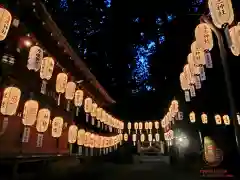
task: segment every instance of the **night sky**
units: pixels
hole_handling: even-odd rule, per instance
[[[49,0],[45,0],[44,2],[48,9],[70,43],[88,66],[92,72],[117,103],[109,108],[111,112],[125,121],[161,119],[167,111],[170,101],[174,98],[180,101],[180,105],[184,112],[188,113],[193,110],[199,115],[203,112],[208,113],[210,118],[216,113],[225,114],[229,114],[229,108],[224,79],[224,76],[217,45],[215,40],[215,46],[211,52],[213,61],[213,69],[206,69],[207,80],[202,85],[202,89],[197,92],[197,96],[189,103],[185,103],[184,96],[179,84],[179,76],[187,59],[191,44],[194,40],[194,29],[199,23],[200,15],[209,13],[207,2],[202,0],[190,1],[186,0],[183,2],[172,0],[165,1],[160,3],[155,1],[140,2],[135,0],[127,2],[110,0],[104,1]],[[228,49],[229,54],[228,59],[236,103],[238,109],[240,108],[238,91],[240,90],[238,84],[238,77],[239,57],[233,57]],[[239,6],[237,1],[233,1],[236,23],[239,18]]]

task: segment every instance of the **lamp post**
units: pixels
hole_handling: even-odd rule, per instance
[[[224,75],[227,91],[228,98],[230,107],[230,116],[232,120],[234,128],[235,142],[236,140],[237,149],[240,155],[239,142],[239,130],[237,118],[237,113],[235,105],[234,97],[233,96],[232,85],[231,83],[229,70],[227,62],[227,53],[224,44],[224,38],[222,35],[221,31],[214,25],[212,21],[210,21],[208,17],[206,15],[202,15],[200,19],[201,22],[207,23],[214,33],[216,35],[220,52],[221,63],[222,63]]]

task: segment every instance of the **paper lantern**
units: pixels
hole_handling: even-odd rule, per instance
[[[212,20],[215,26],[221,29],[224,24],[229,24],[230,26],[234,19],[234,14],[232,6],[232,4],[231,0],[208,0],[208,4],[211,14]]]
[[[78,132],[77,139],[77,143],[79,146],[83,146],[84,145],[85,135],[85,130],[83,129],[79,129]]]
[[[76,116],[78,116],[79,112],[79,108],[82,106],[84,94],[82,90],[78,89],[80,90],[76,90],[75,92],[74,99],[74,104],[76,108]]]
[[[55,117],[52,121],[52,133],[51,131],[52,137],[57,138],[59,138],[61,136],[63,127],[64,121],[62,117]]]
[[[37,131],[42,133],[46,131],[47,131],[48,126],[50,121],[50,110],[45,108],[41,109],[40,109],[37,116],[37,120],[36,127]]]
[[[190,87],[188,83],[186,77],[185,79],[185,74],[182,72],[180,75],[180,83],[181,87],[184,92],[185,96],[185,101],[188,102],[190,101],[190,96],[189,91]]]
[[[66,86],[65,95],[65,97],[67,101],[67,111],[71,110],[70,109],[70,104],[71,100],[73,100],[75,96],[76,86],[77,85],[73,82],[68,82]]]
[[[54,63],[55,65],[53,58],[51,57],[44,57],[42,60],[40,70],[40,77],[42,80],[41,93],[44,94],[46,93],[46,90],[47,80],[51,80],[49,79],[53,76],[52,75],[54,68]]]
[[[137,134],[138,127],[138,123],[136,122],[135,121],[134,126],[135,131]]]
[[[201,116],[201,119],[203,124],[207,124],[208,122],[208,118],[206,114],[204,112]]]
[[[230,48],[234,56],[239,56],[240,54],[240,26],[238,25],[239,26],[234,26],[229,29],[229,33],[232,43],[232,44],[231,48]]]
[[[59,95],[58,98],[57,104],[60,105],[60,102],[61,94],[65,93],[66,88],[68,79],[68,77],[66,73],[60,73],[57,75],[56,84],[56,91],[58,94]]]
[[[160,141],[160,137],[159,133],[156,133],[155,135],[155,139],[158,143]]]
[[[213,42],[212,31],[210,27],[206,23],[202,23],[198,25],[197,26],[195,29],[195,36],[197,45],[204,50],[208,50],[210,51],[213,47]]]
[[[106,118],[106,114],[105,110],[102,110],[102,115],[100,120],[102,124],[104,123]]]
[[[166,126],[166,121],[164,117],[161,122],[162,129],[163,128],[167,127]]]
[[[94,143],[95,137],[96,136],[92,133],[91,132],[90,139],[90,148],[94,148],[94,145],[95,141]],[[92,156],[92,153],[91,154]]]
[[[91,133],[87,132],[85,133],[84,144],[85,147],[90,147],[90,137]],[[87,150],[87,149],[86,148],[86,150]]]
[[[9,11],[1,7],[0,10],[0,18],[1,16],[0,25],[0,41],[6,40],[5,39],[6,37],[10,28],[12,19],[12,16]]]
[[[216,116],[215,114],[215,120],[217,125],[223,124],[222,123],[221,117],[218,113]]]
[[[132,136],[132,140],[135,147],[137,138],[136,134],[134,134]]]
[[[223,121],[225,125],[230,125],[230,119],[228,115],[224,115],[223,117]]]
[[[237,112],[237,117],[238,125],[240,125],[240,114],[238,113]]]
[[[10,116],[14,115],[16,113],[21,96],[21,90],[19,88],[15,87],[8,87],[4,89],[3,96],[1,104],[1,112],[3,115]]]
[[[91,98],[89,97],[85,99],[84,102],[84,110],[86,114],[86,122],[88,122],[88,118],[90,113],[91,113],[92,109],[92,105],[93,103]]]
[[[152,134],[148,134],[148,140],[151,147],[152,143],[152,139],[153,141]]]
[[[153,127],[153,123],[152,122],[148,122],[148,129],[150,130],[150,134],[151,132]]]
[[[131,122],[128,122],[127,127],[129,135],[130,134],[131,128]]]
[[[78,127],[76,125],[72,125],[69,127],[68,136],[68,142],[71,144],[75,143],[77,139]]]
[[[37,72],[40,69],[42,60],[43,58],[43,50],[38,46],[32,46],[30,49],[28,58],[28,62],[27,67],[29,70],[33,70]]]
[[[103,109],[99,107],[98,107],[96,111],[96,119],[98,120],[97,123],[97,127],[100,128],[101,127],[101,123],[102,113]]]
[[[37,101],[33,100],[29,100],[25,102],[24,107],[23,113],[22,122],[25,126],[30,126],[34,125],[35,122],[37,118],[38,111],[39,105]]]
[[[193,61],[195,65],[200,66],[205,65],[206,63],[205,58],[205,54],[203,50],[204,49],[201,49],[197,44],[195,40],[191,45],[191,50],[193,57]]]
[[[187,59],[187,60],[189,67],[190,72],[192,77],[195,77],[193,76],[198,75],[199,71],[198,72],[198,68],[199,67],[195,66],[193,58],[194,58],[192,53],[189,53]]]
[[[195,117],[195,113],[193,112],[192,111],[189,115],[189,118],[191,123],[195,123],[196,119]]]
[[[92,109],[90,113],[92,117],[92,119],[91,124],[94,125],[95,124],[95,120],[97,108],[98,107],[96,103],[93,103],[92,105]]]
[[[140,139],[141,142],[143,143],[145,140],[145,134],[141,134]]]
[[[155,129],[157,129],[158,131],[159,127],[159,122],[157,121],[154,122]]]
[[[124,141],[128,141],[128,134],[126,132],[124,135]]]

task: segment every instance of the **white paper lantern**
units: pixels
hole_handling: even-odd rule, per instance
[[[58,105],[60,105],[60,98],[61,94],[63,94],[65,92],[67,84],[68,78],[68,77],[66,73],[60,73],[57,75],[56,84],[56,92],[59,94],[58,99]]]
[[[31,126],[35,124],[37,117],[39,106],[38,102],[34,100],[29,100],[25,102],[24,107],[23,113],[22,122],[25,126]]]
[[[6,40],[5,39],[6,37],[10,28],[12,19],[12,16],[9,11],[1,7],[0,10],[0,18],[1,16],[0,23],[0,41]]]
[[[55,117],[52,121],[52,137],[57,138],[59,138],[61,136],[63,127],[64,121],[62,117]]]
[[[198,46],[199,47],[203,49],[204,50],[208,50],[210,51],[213,47],[213,42],[212,31],[210,27],[209,27],[207,23],[203,23],[199,24],[195,29],[195,32],[196,42]]]
[[[78,127],[76,125],[72,125],[69,127],[68,136],[68,142],[71,144],[75,143],[77,139]]]
[[[84,95],[83,91],[79,89],[80,90],[77,90],[75,91],[74,104],[76,108],[76,116],[78,116],[80,106],[81,107],[82,106]]]
[[[37,72],[40,68],[42,62],[43,56],[43,50],[38,46],[32,46],[30,49],[28,58],[28,62],[27,67],[29,70],[33,70]]]
[[[4,115],[12,116],[13,115],[16,113],[21,96],[21,90],[19,88],[15,87],[8,87],[4,89],[3,96],[1,104],[1,113]]]
[[[66,86],[65,97],[67,100],[68,101],[67,106],[67,111],[71,110],[70,109],[70,101],[74,99],[76,88],[76,84],[73,82],[68,82]]]
[[[238,56],[240,55],[240,26],[238,25],[239,26],[234,26],[229,29],[230,39],[231,37],[232,44],[231,48],[230,48],[233,54],[233,55]]]
[[[218,125],[222,124],[222,120],[220,115],[218,114],[216,115],[215,116],[215,121],[217,125]]]
[[[221,29],[224,24],[229,24],[230,26],[234,19],[234,14],[232,6],[232,4],[231,0],[208,0],[208,4],[211,14],[212,19],[215,26]]]
[[[224,115],[223,117],[223,121],[225,125],[230,125],[230,119],[228,115]]]
[[[46,131],[47,131],[48,126],[50,121],[50,110],[45,108],[41,109],[40,109],[37,116],[37,120],[36,127],[37,131],[42,133]]]
[[[53,58],[51,57],[44,57],[42,60],[40,70],[40,77],[43,81],[42,82],[41,93],[44,94],[46,93],[46,88],[47,80],[51,80],[49,79],[53,76],[52,75],[54,68],[54,63],[55,65]]]

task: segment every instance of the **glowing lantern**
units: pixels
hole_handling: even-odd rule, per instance
[[[46,90],[47,80],[51,80],[49,79],[53,76],[52,75],[54,68],[54,61],[52,57],[44,57],[42,60],[40,70],[40,77],[42,80],[41,93],[44,94],[46,93]]]
[[[128,141],[128,134],[126,132],[124,135],[124,141]]]
[[[52,121],[52,133],[51,131],[52,137],[57,138],[59,138],[60,137],[62,133],[63,125],[64,121],[62,117],[55,117]]]
[[[208,0],[208,4],[211,14],[212,19],[215,26],[219,28],[223,28],[221,27],[225,24],[229,24],[229,25],[233,22],[234,18],[233,7],[232,9],[232,4],[231,0],[219,0],[221,1],[215,0]]]
[[[177,100],[173,100],[171,103],[172,109],[174,113],[177,113],[179,110],[179,105]]]
[[[18,107],[19,102],[20,100],[21,94],[21,90],[19,88],[13,87],[6,87],[4,91],[2,100],[1,105],[1,113],[6,116],[11,116],[15,114]]]
[[[127,126],[128,132],[128,134],[130,134],[131,128],[131,122],[128,122]]]
[[[86,114],[86,122],[88,122],[89,118],[88,119],[90,112],[91,114],[92,108],[92,103],[93,103],[91,98],[89,97],[85,99],[84,102],[84,110]]]
[[[190,87],[185,77],[185,75],[183,71],[180,75],[180,81],[181,87],[184,92],[185,96],[185,101],[188,102],[190,101],[190,96],[189,91]]]
[[[88,149],[90,146],[90,137],[91,133],[87,132],[85,132],[84,144],[85,148],[85,155],[88,156]]]
[[[65,92],[67,84],[68,78],[67,74],[65,73],[60,73],[57,75],[56,84],[56,91],[58,94],[58,100],[57,102],[58,106],[60,105],[60,101],[61,95],[62,94]]]
[[[198,46],[199,47],[203,49],[204,50],[208,50],[210,51],[213,47],[213,40],[211,28],[206,23],[202,23],[200,24],[195,28],[195,32],[196,42]]]
[[[97,104],[95,103],[92,104],[92,109],[90,115],[91,113],[92,119],[91,124],[94,125],[95,124],[96,112],[97,108]]]
[[[75,96],[76,86],[77,85],[73,82],[68,82],[66,86],[65,97],[67,100],[67,109],[65,110],[69,111],[70,109],[70,104],[71,100],[73,100]]]
[[[37,136],[37,143],[36,147],[42,147],[43,141],[43,131],[44,133],[47,129],[49,124],[50,118],[50,111],[47,109],[40,109],[38,113],[36,127],[37,131],[39,132]]]
[[[50,110],[48,109],[42,108],[44,109],[40,109],[37,116],[37,120],[36,127],[37,131],[42,133],[46,131],[47,131],[48,126],[50,121]]]
[[[134,128],[137,135],[138,126],[138,123],[136,122],[134,124]]]
[[[195,65],[200,66],[205,65],[206,61],[205,63],[205,55],[203,49],[201,49],[197,44],[195,40],[191,45],[191,51],[193,55],[193,60]]]
[[[195,113],[193,112],[192,111],[189,115],[189,118],[191,123],[195,123],[196,119],[195,117]]]
[[[29,100],[25,102],[24,107],[23,114],[22,123],[26,126],[30,126],[34,125],[35,122],[37,117],[39,105],[37,101],[33,100]]]
[[[95,135],[92,133],[91,132],[90,139],[90,156],[93,156],[93,150],[95,142]]]
[[[137,140],[136,134],[133,134],[132,136],[132,140],[135,147],[136,144],[136,138]]]
[[[77,143],[79,147],[78,152],[79,155],[82,155],[82,146],[84,145],[85,135],[85,130],[84,129],[80,129],[78,130],[77,139]]]
[[[222,123],[221,116],[217,114],[216,116],[215,114],[215,120],[217,125],[223,124]]]
[[[96,119],[98,120],[97,122],[97,126],[99,129],[101,125],[100,122],[101,124],[102,113],[103,109],[99,107],[98,107],[96,111]]]
[[[223,121],[225,125],[230,125],[230,119],[228,115],[224,115],[223,117]]]
[[[237,117],[238,123],[240,126],[240,114],[238,112]]]
[[[153,141],[152,137],[152,134],[148,134],[148,140],[151,147],[152,144],[152,139]]]
[[[166,121],[164,117],[161,122],[161,125],[163,129],[166,127]]]
[[[207,124],[208,122],[208,118],[206,114],[204,112],[201,116],[201,119],[203,124]]]
[[[148,127],[150,131],[151,134],[151,132],[153,127],[153,123],[151,122],[148,123]]]
[[[100,120],[101,122],[101,127],[104,128],[104,124],[106,119],[106,113],[103,109],[102,111],[102,115]]]
[[[231,50],[233,54],[233,55],[238,56],[240,55],[240,35],[239,37],[240,31],[240,27],[238,26],[234,26],[230,28],[229,31],[230,36],[232,43]]]
[[[140,139],[141,142],[143,143],[145,140],[145,134],[141,134]]]
[[[9,11],[1,7],[0,10],[1,19],[0,24],[0,41],[6,40],[5,39],[7,35],[11,25],[12,17]]]
[[[155,129],[157,129],[158,131],[159,127],[159,122],[157,121],[154,122]]]
[[[76,108],[76,116],[78,116],[80,106],[81,107],[82,106],[84,94],[82,90],[79,89],[75,91],[74,100],[74,104]]]
[[[158,143],[160,141],[160,137],[159,133],[156,133],[155,135],[155,139]]]
[[[141,135],[142,132],[143,126],[143,123],[141,122],[138,123],[138,127]]]
[[[197,76],[199,72],[197,68],[199,67],[195,66],[194,59],[192,58],[194,58],[192,53],[189,53],[187,59],[187,63],[188,61],[189,68],[191,75],[191,76],[193,79],[196,74]]]
[[[72,153],[72,144],[76,142],[77,140],[78,131],[78,127],[76,125],[72,125],[69,127],[68,136],[68,141],[70,144],[70,153]]]
[[[28,60],[27,68],[30,70],[38,71],[40,68],[43,57],[43,50],[38,46],[32,46],[30,49],[29,53]]]

